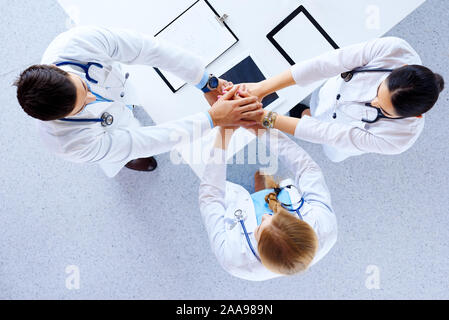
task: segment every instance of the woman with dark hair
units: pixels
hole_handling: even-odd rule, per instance
[[[334,162],[342,161],[349,157],[366,153],[399,154],[410,148],[418,138],[424,126],[424,114],[432,108],[444,86],[444,80],[440,75],[421,65],[420,57],[406,41],[393,37],[386,37],[332,51],[312,59],[301,62],[279,75],[258,83],[245,84],[249,93],[262,99],[268,94],[292,85],[306,86],[326,79],[326,82],[312,94],[310,106],[299,105],[289,114],[295,117],[287,117],[266,111],[259,121],[269,127],[273,127],[291,134],[300,139],[314,143],[322,144],[325,154]]]

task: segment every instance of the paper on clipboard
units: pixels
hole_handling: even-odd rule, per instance
[[[211,63],[237,42],[238,40],[228,27],[217,20],[218,15],[212,8],[207,1],[199,0],[186,11],[156,35],[156,39],[161,39],[171,43],[201,57],[208,66]],[[176,91],[182,87],[186,82],[167,71],[159,70],[160,73],[171,86],[172,91]]]

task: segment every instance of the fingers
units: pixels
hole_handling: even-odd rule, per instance
[[[247,85],[245,84],[241,84],[239,90],[239,94],[242,95],[249,95],[249,91],[247,89]]]
[[[254,103],[249,104],[239,107],[238,111],[241,113],[246,113],[250,111],[260,110],[263,114],[262,105],[263,107],[262,103],[258,102],[254,102]]]
[[[243,90],[240,88],[237,94],[240,96],[238,97],[244,98],[251,97],[250,93],[248,91],[244,90]]]
[[[229,90],[235,85],[231,82],[227,82],[227,85],[225,86],[225,90]]]
[[[239,87],[238,91],[235,93],[234,98],[237,99],[243,98],[250,97],[252,96],[248,89],[247,85],[245,83],[237,85],[239,86]],[[231,82],[227,82],[227,86],[225,83],[221,89],[220,87],[221,92],[219,93],[223,94],[218,97],[220,98],[230,90],[234,88],[235,88],[233,83]]]
[[[236,95],[236,98],[244,98],[253,96],[249,91],[246,84],[240,84],[239,90],[238,91]]]
[[[259,123],[251,120],[245,120],[243,119],[239,121],[238,120],[237,124],[242,127],[247,128],[252,128],[258,124]]]
[[[249,124],[242,125],[242,127],[248,130],[253,131],[257,130],[258,128],[258,123],[253,121],[247,120],[241,120],[249,123]]]
[[[225,80],[221,80],[223,81],[223,83],[220,87],[220,94],[224,94],[228,91],[232,89],[234,85],[232,82],[229,82]]]
[[[254,121],[256,121],[258,124],[261,123],[262,117],[264,113],[264,110],[262,109],[259,110],[247,112],[242,114],[242,119]]]
[[[236,104],[239,106],[244,106],[253,103],[257,102],[257,97],[255,96],[250,96],[252,97],[243,98],[239,100],[236,101]]]
[[[238,84],[237,86],[232,87],[232,89],[231,89],[224,94],[220,99],[225,100],[230,100],[232,99],[239,88]]]
[[[229,86],[225,87],[222,91],[222,95],[218,95],[218,99],[232,100],[231,99],[231,97],[227,96],[227,94],[231,95],[233,92],[234,94],[232,98],[234,100],[239,100],[238,106],[240,106],[253,102],[254,100],[258,100],[258,96],[253,96],[248,90],[246,84],[240,84],[236,86],[231,82],[228,82]],[[245,100],[242,98],[253,98],[250,100]],[[237,91],[236,87],[238,87]]]

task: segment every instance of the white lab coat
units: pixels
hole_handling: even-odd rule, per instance
[[[240,224],[235,224],[234,213],[237,209],[241,209],[246,217],[245,224],[254,248],[257,253],[257,242],[254,236],[254,231],[257,226],[254,204],[248,191],[241,186],[226,181],[226,154],[222,149],[214,149],[202,177],[199,192],[199,201],[202,218],[206,228],[212,249],[221,265],[226,271],[235,276],[246,280],[259,281],[266,280],[282,276],[268,270],[264,265],[255,258],[246,240],[244,233]],[[305,201],[301,211],[304,220],[313,228],[317,235],[319,243],[319,248],[311,265],[315,264],[326,255],[335,243],[337,236],[337,227],[336,218],[331,206],[331,198],[322,173],[319,167],[304,150],[282,133],[276,130],[271,130],[278,138],[277,149],[270,152],[277,154],[280,161],[286,165],[294,175],[294,185],[300,190]]]
[[[103,127],[98,123],[79,123],[58,121],[38,121],[39,132],[44,142],[53,152],[67,160],[80,163],[98,163],[109,177],[115,176],[126,163],[134,159],[153,156],[170,150],[180,142],[172,137],[190,135],[194,129],[194,123],[201,127],[201,132],[206,133],[212,128],[206,113],[200,113],[184,119],[156,126],[142,127],[134,117],[131,109],[126,106],[136,104],[132,99],[128,85],[125,80],[125,75],[119,63],[154,66],[171,72],[188,82],[195,84],[199,83],[205,71],[205,66],[199,58],[179,48],[156,40],[150,36],[126,30],[112,30],[96,27],[78,27],[61,34],[50,45],[43,56],[42,64],[54,64],[64,61],[80,62],[84,64],[88,62],[98,62],[104,65],[103,69],[92,67],[90,73],[91,77],[98,81],[98,85],[87,81],[93,91],[105,98],[114,101],[91,104],[81,113],[71,118],[100,118],[105,111],[114,116],[114,124],[109,127]],[[85,73],[77,67],[69,66],[60,66],[64,70],[75,73],[85,79]],[[125,96],[121,97],[123,91]]]
[[[382,119],[373,124],[367,124],[361,121],[365,108],[361,103],[369,102],[376,97],[378,86],[390,73],[357,73],[350,82],[345,83],[339,74],[361,67],[366,68],[397,68],[407,64],[421,64],[420,57],[406,41],[393,37],[385,37],[335,50],[297,64],[291,68],[292,74],[297,85],[304,86],[321,80],[328,79],[317,93],[313,95],[311,103],[311,111],[312,117],[304,116],[299,122],[295,132],[295,137],[314,143],[323,144],[324,151],[330,160],[337,162],[349,157],[366,153],[397,154],[404,152],[414,144],[422,131],[424,124],[424,117],[420,118],[415,117],[396,120]],[[336,111],[337,119],[332,118],[335,106],[337,93],[341,95]]]

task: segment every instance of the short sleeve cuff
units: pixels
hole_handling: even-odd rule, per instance
[[[209,74],[206,69],[201,80],[198,84],[195,85],[195,87],[201,90],[201,89],[205,87],[209,79]]]
[[[212,129],[214,128],[214,124],[211,116],[209,112],[205,111],[207,112],[205,112],[209,120],[211,128]]]

